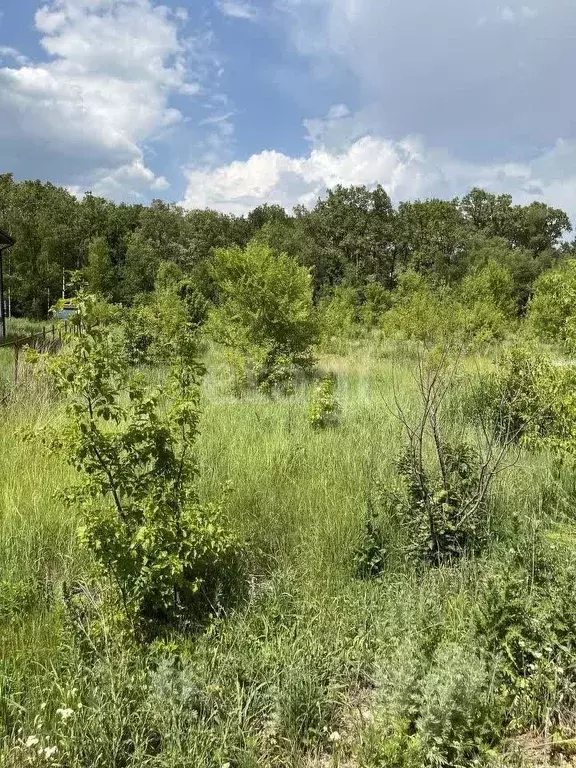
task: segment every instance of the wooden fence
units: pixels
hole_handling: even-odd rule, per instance
[[[14,355],[14,384],[18,384],[19,372],[19,364],[20,354],[25,347],[31,347],[45,351],[54,351],[60,347],[63,339],[69,329],[69,324],[65,322],[62,324],[54,324],[48,327],[43,326],[41,331],[29,335],[16,337],[0,343],[0,350],[4,348],[12,348]],[[71,325],[72,332],[76,332],[76,325]]]

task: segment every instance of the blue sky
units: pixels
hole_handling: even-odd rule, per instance
[[[311,205],[326,188],[337,184],[383,184],[395,200],[432,196],[453,197],[475,185],[511,193],[518,202],[541,199],[564,208],[576,219],[576,106],[571,94],[576,61],[576,2],[567,0],[341,0],[0,0],[0,169],[21,178],[39,178],[61,184],[80,195],[88,189],[117,200],[147,201],[157,196],[186,205],[243,213],[263,201]]]

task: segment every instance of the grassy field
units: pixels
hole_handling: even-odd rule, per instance
[[[77,543],[78,522],[57,496],[73,479],[72,472],[37,439],[25,440],[25,430],[59,422],[59,403],[30,376],[2,413],[0,454],[0,766],[156,766],[164,768],[255,768],[261,766],[385,768],[389,766],[546,764],[554,740],[570,741],[574,675],[560,668],[560,652],[546,653],[545,643],[563,642],[561,628],[546,632],[555,621],[569,623],[564,608],[571,604],[575,549],[572,543],[570,473],[555,470],[547,456],[522,453],[494,487],[489,546],[478,556],[438,568],[423,570],[402,554],[405,532],[379,503],[383,490],[398,486],[396,463],[403,444],[401,424],[391,411],[395,392],[411,413],[417,406],[413,359],[405,349],[358,342],[341,355],[323,355],[319,369],[336,374],[342,422],[336,428],[312,430],[306,414],[312,384],[302,384],[292,397],[270,399],[253,393],[237,400],[226,393],[223,364],[215,354],[209,356],[198,450],[200,495],[205,499],[223,498],[231,522],[252,556],[249,595],[242,604],[195,637],[176,636],[143,651],[104,627],[98,641],[82,632],[82,616],[72,622],[68,589],[76,584],[98,604],[98,589],[88,554]],[[355,554],[362,543],[368,508],[377,508],[387,564],[379,579],[358,579],[355,574]],[[548,662],[517,686],[507,667],[517,665],[516,637]],[[479,358],[462,364],[471,374],[490,365]]]

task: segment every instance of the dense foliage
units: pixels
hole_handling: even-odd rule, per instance
[[[43,318],[74,272],[80,271],[90,290],[129,304],[140,294],[153,291],[156,272],[161,262],[174,262],[208,299],[215,299],[211,262],[218,248],[243,248],[254,238],[270,247],[275,255],[285,253],[311,271],[315,298],[342,285],[354,287],[359,314],[364,304],[375,299],[373,286],[394,290],[401,274],[410,269],[434,285],[454,286],[493,262],[507,272],[506,311],[512,301],[515,313],[523,313],[534,282],[542,272],[573,252],[563,239],[572,228],[566,214],[541,202],[519,207],[506,195],[495,195],[476,189],[461,199],[406,202],[395,208],[383,187],[335,187],[310,210],[298,206],[291,215],[276,205],[262,205],[243,217],[202,210],[188,210],[157,200],[147,206],[118,204],[88,194],[79,200],[64,189],[36,181],[15,182],[10,174],[0,175],[0,227],[10,232],[17,242],[7,262],[6,277],[15,314]]]
[[[18,239],[5,261],[17,333],[31,333],[61,290],[74,291],[79,310],[66,330],[37,341],[46,354],[0,349],[0,767],[5,768],[182,768],[513,768],[572,764],[576,746],[576,532],[574,524],[576,437],[576,261],[565,214],[542,203],[514,206],[510,197],[474,190],[461,199],[392,203],[383,188],[336,187],[310,209],[263,205],[241,218],[154,202],[149,206],[116,205],[89,195],[78,201],[62,188],[0,176],[0,224]],[[235,377],[232,398],[227,376],[231,363]]]
[[[209,327],[214,339],[231,350],[240,377],[252,375],[259,386],[269,388],[275,385],[289,386],[297,370],[309,370],[313,362],[313,347],[317,336],[312,299],[310,272],[284,253],[276,257],[267,245],[254,241],[244,248],[218,249],[213,264],[213,276],[218,295],[217,305],[211,313]]]
[[[198,469],[192,449],[198,434],[199,406],[199,378],[203,370],[196,358],[194,328],[185,322],[169,330],[165,343],[170,349],[171,369],[161,388],[150,388],[143,377],[132,373],[122,330],[90,296],[79,300],[79,311],[74,320],[80,332],[72,334],[64,350],[47,365],[56,390],[67,396],[66,421],[49,443],[63,452],[81,479],[65,493],[66,503],[83,511],[82,539],[93,553],[96,561],[110,576],[126,618],[138,636],[157,632],[166,625],[203,621],[230,587],[231,581],[227,576],[236,554],[236,542],[226,529],[219,504],[200,504],[194,485]]]

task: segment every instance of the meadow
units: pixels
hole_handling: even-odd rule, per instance
[[[418,410],[414,348],[373,338],[338,345],[338,353],[321,354],[316,375],[333,373],[341,411],[338,425],[314,431],[306,412],[315,380],[301,381],[292,395],[269,397],[252,391],[237,399],[227,389],[224,359],[218,349],[207,351],[198,452],[200,498],[223,500],[230,524],[251,553],[250,579],[245,597],[198,633],[172,633],[143,648],[103,622],[96,637],[76,610],[69,591],[81,590],[97,611],[103,585],[95,578],[89,552],[77,543],[79,522],[57,496],[74,478],[74,471],[37,439],[25,439],[29,429],[60,424],[62,404],[31,370],[4,410],[0,442],[0,734],[0,765],[207,767],[305,766],[540,765],[555,752],[569,755],[572,735],[569,715],[575,677],[559,658],[571,617],[564,612],[573,595],[574,544],[570,514],[570,474],[555,469],[549,456],[521,451],[493,488],[489,544],[481,552],[432,568],[418,567],[405,553],[406,531],[380,501],[383,492],[398,485],[397,464],[404,438],[393,404],[399,397],[409,414]],[[357,557],[365,542],[368,511],[377,514],[383,567],[376,578],[358,578]],[[493,363],[487,355],[462,359],[458,365],[471,381]],[[523,662],[538,665],[532,672],[515,668]]]
[[[511,197],[475,189],[461,199],[393,203],[382,187],[335,187],[309,209],[262,205],[243,217],[155,202],[148,206],[116,204],[88,194],[79,201],[66,189],[1,176],[0,221],[16,242],[10,253],[13,332],[25,336],[45,319],[47,297],[65,293],[77,310],[62,343],[56,330],[47,354],[20,350],[17,376],[12,349],[0,349],[0,768],[503,768],[573,764],[576,753],[576,528],[574,522],[576,443],[576,244],[566,241],[572,225],[566,213],[540,202],[515,206]]]

